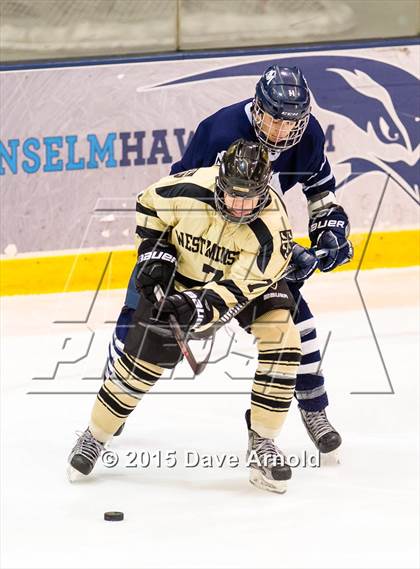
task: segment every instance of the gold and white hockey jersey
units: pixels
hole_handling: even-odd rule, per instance
[[[257,219],[248,224],[239,224],[227,221],[217,212],[214,199],[215,179],[219,170],[217,166],[188,171],[162,178],[138,196],[136,207],[136,243],[138,247],[143,239],[164,239],[173,244],[178,252],[178,263],[175,286],[179,290],[201,288],[214,310],[214,321],[238,304],[250,301],[262,294],[275,282],[281,279],[290,259],[292,243],[292,234],[285,207],[279,196],[270,187],[270,200]]]

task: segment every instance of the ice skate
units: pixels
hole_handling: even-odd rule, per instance
[[[104,444],[94,438],[89,429],[86,429],[79,437],[68,458],[68,467],[67,471],[69,479],[72,482],[83,477],[79,475],[87,476],[93,469],[104,448]]]
[[[342,442],[341,436],[333,427],[328,420],[325,409],[318,411],[306,411],[301,408],[299,408],[303,422],[311,439],[321,454],[322,463],[325,464],[339,462],[339,454],[338,450]]]
[[[250,483],[264,490],[280,493],[286,492],[287,486],[287,482],[291,477],[292,473],[284,455],[277,447],[272,439],[262,437],[250,428],[250,410],[247,411],[245,416],[248,428],[248,440],[247,463],[250,469]]]

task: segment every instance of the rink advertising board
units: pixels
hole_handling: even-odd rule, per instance
[[[256,81],[266,67],[276,61],[302,67],[312,92],[312,110],[326,132],[325,151],[334,169],[339,199],[350,215],[356,252],[355,260],[344,268],[365,268],[414,265],[418,261],[419,133],[419,44],[408,40],[405,44],[339,49],[266,51],[253,53],[147,59],[143,61],[1,71],[1,93],[0,179],[2,208],[1,238],[2,294],[93,289],[106,268],[103,286],[124,287],[133,263],[134,206],[136,194],[168,172],[172,162],[179,159],[199,121],[221,107],[253,95]],[[305,235],[307,222],[306,201],[298,186],[285,196],[295,235]]]

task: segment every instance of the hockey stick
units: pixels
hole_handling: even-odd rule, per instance
[[[211,348],[205,358],[200,362],[197,361],[188,343],[187,337],[181,328],[174,315],[170,314],[169,317],[169,325],[182,353],[188,362],[195,375],[199,375],[205,368],[210,357],[214,341],[214,333],[212,336]],[[156,298],[159,301],[165,297],[162,289],[158,284],[154,289]]]
[[[249,301],[244,303],[238,304],[232,308],[227,311],[217,322],[223,325],[227,323],[231,320],[248,305],[248,304],[253,301]],[[315,256],[319,259],[324,257],[328,255],[328,249],[319,249],[314,252]],[[281,278],[283,278],[292,272],[296,268],[294,264],[290,264],[287,268]]]
[[[211,346],[206,357],[200,362],[197,361],[188,344],[187,336],[185,335],[176,319],[174,315],[169,315],[169,325],[182,353],[188,362],[195,375],[199,375],[205,369],[210,357],[214,341],[214,332],[212,336]],[[215,324],[214,330],[230,321],[252,301],[248,301],[237,305],[228,310]],[[164,293],[161,287],[158,284],[155,288],[155,295],[158,301],[164,298]],[[317,258],[324,258],[328,253],[328,249],[321,249],[314,251]],[[295,269],[294,265],[290,265],[286,270],[283,277]]]

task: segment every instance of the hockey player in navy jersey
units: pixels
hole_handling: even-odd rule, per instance
[[[328,250],[328,255],[319,260],[309,251],[296,244],[293,252],[292,263],[298,268],[288,276],[289,286],[299,306],[294,320],[301,334],[303,356],[298,374],[295,393],[303,421],[311,439],[322,453],[332,452],[341,445],[341,437],[328,420],[325,411],[328,401],[321,366],[321,359],[314,320],[310,308],[299,292],[303,282],[318,268],[325,273],[352,259],[352,245],[348,239],[350,225],[346,214],[335,198],[335,180],[328,160],[324,153],[324,133],[318,121],[310,112],[310,95],[306,81],[300,69],[273,65],[266,70],[258,82],[254,98],[245,100],[221,109],[201,122],[180,161],[173,164],[170,174],[214,164],[235,139],[260,140],[269,149],[273,172],[271,184],[280,194],[286,192],[299,182],[308,201],[309,235],[312,246]]]

